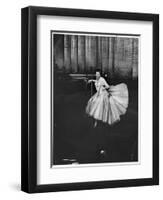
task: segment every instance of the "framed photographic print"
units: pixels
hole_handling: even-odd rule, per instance
[[[132,13],[75,9],[40,7],[31,6],[22,9],[22,65],[22,137],[22,190],[29,193],[73,190],[107,188],[136,186],[159,185],[159,14]]]

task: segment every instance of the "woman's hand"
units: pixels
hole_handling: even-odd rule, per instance
[[[95,80],[90,79],[89,81],[88,79],[88,83],[90,83],[94,81]]]
[[[103,85],[103,87],[107,90],[109,90],[109,86]]]

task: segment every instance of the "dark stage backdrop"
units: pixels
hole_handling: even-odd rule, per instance
[[[137,79],[138,75],[138,38],[122,37],[119,36],[117,37],[81,36],[83,35],[68,35],[54,34],[53,37],[53,51],[54,67],[58,70],[62,72],[69,73],[93,73],[96,68],[100,68],[104,73],[108,73],[110,78],[118,77],[124,79],[122,78],[133,79]]]

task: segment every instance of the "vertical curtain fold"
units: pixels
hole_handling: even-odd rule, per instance
[[[68,73],[94,73],[96,68],[100,68],[104,73],[108,73],[110,77],[117,77],[121,76],[122,77],[135,79],[138,75],[138,42],[139,42],[138,38],[116,37],[111,36],[109,37],[104,37],[88,35],[87,36],[81,35],[68,35],[54,35],[54,43],[53,41],[54,49],[54,53],[53,57],[55,61],[54,62],[60,70],[64,69]]]

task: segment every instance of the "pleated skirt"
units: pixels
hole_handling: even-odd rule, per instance
[[[99,120],[110,125],[111,125],[119,121],[120,121],[120,116],[125,114],[127,110],[129,98],[128,95],[128,89],[126,84],[122,83],[114,86],[110,86],[109,91],[104,90],[100,92],[99,96],[97,92],[89,99],[89,100],[86,107],[86,113],[90,116],[97,120]]]

